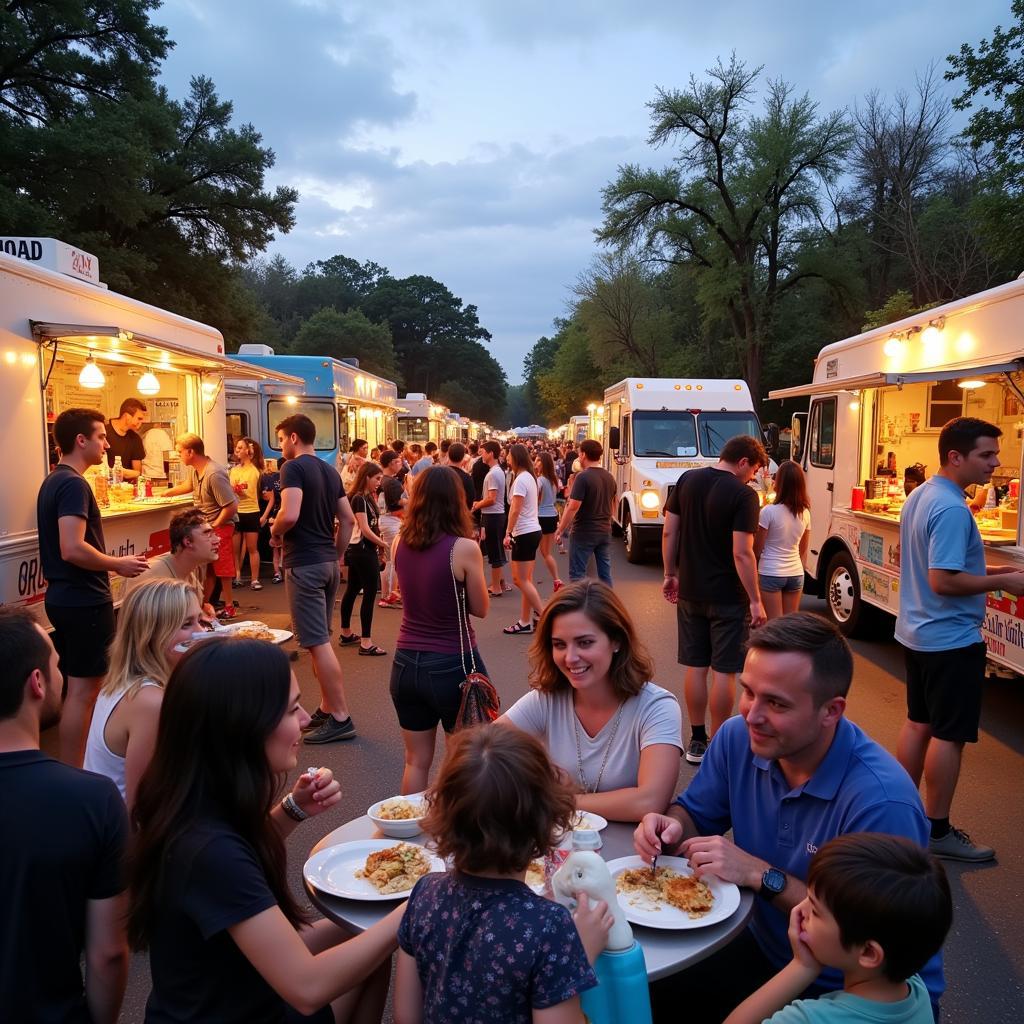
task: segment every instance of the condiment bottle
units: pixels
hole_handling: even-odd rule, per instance
[[[116,486],[123,482],[123,466],[121,458],[118,454],[114,459],[113,468],[113,482]]]

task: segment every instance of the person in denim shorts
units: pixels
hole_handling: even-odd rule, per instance
[[[810,539],[810,513],[804,473],[798,463],[788,460],[780,466],[775,478],[775,501],[760,510],[754,550],[758,560],[759,584],[767,617],[770,620],[798,610],[804,586],[804,563]]]

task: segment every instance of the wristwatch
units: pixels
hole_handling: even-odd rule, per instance
[[[787,882],[787,877],[784,872],[774,867],[770,867],[762,874],[759,895],[770,902],[785,890]]]

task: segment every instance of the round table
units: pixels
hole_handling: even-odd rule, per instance
[[[691,967],[731,942],[746,926],[753,907],[753,892],[741,887],[741,902],[736,912],[726,920],[703,928],[674,930],[662,930],[631,924],[636,938],[643,949],[649,981],[654,981]],[[361,901],[342,898],[324,893],[304,882],[310,900],[328,919],[353,932],[360,933],[379,921],[391,911],[398,901]],[[311,855],[333,845],[356,840],[388,838],[365,815],[342,826],[322,838],[311,851]],[[601,833],[604,844],[601,855],[607,861],[634,854],[632,837],[635,826],[613,822]],[[422,843],[424,838],[420,834],[409,841]]]

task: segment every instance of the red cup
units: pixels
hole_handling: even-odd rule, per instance
[[[1020,488],[1020,479],[1014,479],[1009,482],[1009,496],[1015,498],[1019,498]]]
[[[863,510],[866,495],[865,488],[860,486],[853,486],[851,493],[851,510]]]

